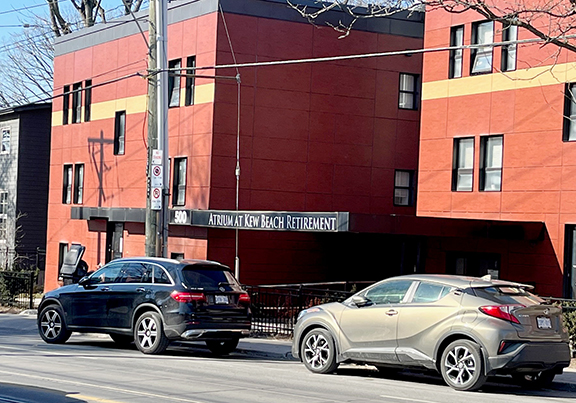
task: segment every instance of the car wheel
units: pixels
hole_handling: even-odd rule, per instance
[[[113,341],[120,346],[129,346],[133,341],[134,343],[134,337],[131,335],[117,334],[111,333],[113,334],[109,334]]]
[[[487,377],[484,372],[484,367],[482,354],[478,344],[469,340],[462,339],[453,342],[447,346],[442,355],[440,365],[441,374],[445,382],[454,389],[462,391],[467,391],[476,390],[482,387],[485,382]]]
[[[50,305],[42,310],[38,318],[38,328],[40,336],[45,342],[53,344],[61,344],[66,342],[69,338],[71,334],[66,325],[64,320],[64,316],[61,308],[57,305]]]
[[[209,350],[215,355],[220,356],[227,355],[234,351],[239,343],[239,339],[235,339],[227,340],[206,340],[206,344]]]
[[[336,359],[335,344],[332,336],[326,329],[315,329],[306,334],[302,342],[300,355],[304,364],[308,370],[317,373],[330,373],[335,371],[338,366]]]
[[[556,374],[551,371],[542,371],[537,373],[516,373],[512,375],[515,382],[519,385],[525,388],[532,389],[537,389],[549,387],[552,383],[554,379]]]
[[[146,312],[137,319],[134,334],[134,341],[137,347],[142,353],[149,354],[159,354],[165,351],[169,344],[169,340],[164,334],[162,321],[160,315],[155,312]]]

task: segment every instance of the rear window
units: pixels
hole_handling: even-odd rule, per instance
[[[185,284],[190,288],[208,290],[219,290],[221,286],[227,291],[242,291],[240,286],[230,271],[221,268],[217,266],[199,266],[195,265],[184,268],[182,272]]]
[[[477,296],[502,304],[520,304],[527,305],[539,304],[544,301],[524,288],[508,286],[492,286],[494,287],[478,288],[473,288],[474,291]]]

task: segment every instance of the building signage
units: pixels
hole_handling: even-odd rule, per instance
[[[255,230],[292,231],[317,232],[337,232],[348,231],[348,221],[349,213],[345,212],[292,212],[244,211],[205,210],[170,210],[170,224],[200,226],[204,227]]]

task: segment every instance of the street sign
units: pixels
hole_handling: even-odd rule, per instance
[[[161,198],[162,193],[162,189],[158,187],[154,187],[152,188],[151,197],[151,209],[154,210],[161,210],[162,208],[162,196]]]
[[[163,186],[163,167],[160,165],[153,165],[152,168],[151,182],[151,186],[154,188],[162,188]]]
[[[163,150],[156,150],[156,149],[152,151],[152,160],[151,164],[154,165],[162,165],[163,154]]]

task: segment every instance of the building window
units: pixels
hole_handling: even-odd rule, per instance
[[[59,243],[58,265],[58,269],[59,275],[62,266],[64,262],[65,257],[68,252],[68,243]]]
[[[418,106],[417,98],[418,76],[412,74],[400,73],[399,98],[399,109],[405,109],[416,110]]]
[[[69,114],[70,92],[70,87],[66,84],[63,88],[63,119],[62,123],[63,125],[67,125],[68,124]]]
[[[7,223],[8,201],[8,191],[0,191],[0,242],[5,242],[7,234]]]
[[[0,153],[5,154],[11,153],[10,152],[11,133],[10,128],[3,128],[1,129],[2,133],[2,136],[0,149]]]
[[[195,77],[190,76],[196,74],[195,70],[189,70],[189,69],[185,71],[187,75],[185,85],[185,106],[194,105],[194,97]],[[196,65],[196,56],[191,56],[187,58],[187,62],[186,67],[189,68],[194,68]]]
[[[563,136],[563,141],[576,141],[576,83],[567,83],[565,87],[564,119]]]
[[[457,78],[462,77],[463,53],[463,49],[450,50],[450,53],[449,78]],[[464,26],[451,27],[450,47],[454,47],[459,46],[463,46],[463,38]]]
[[[81,123],[82,101],[82,83],[77,83],[73,85],[72,100],[72,123]]]
[[[84,111],[84,121],[88,123],[91,119],[91,113],[92,91],[92,80],[87,80],[85,81],[84,104],[85,104]]]
[[[394,198],[394,205],[401,206],[409,206],[413,205],[413,196],[414,192],[413,185],[413,181],[414,171],[404,170],[396,170],[395,173]]]
[[[172,202],[174,206],[181,206],[185,205],[186,201],[186,180],[187,162],[187,158],[174,158],[174,167],[173,190],[173,198]]]
[[[83,204],[83,193],[84,171],[84,164],[77,164],[74,168],[74,192],[73,199],[75,204]]]
[[[454,138],[453,164],[452,185],[452,191],[472,191],[473,183],[474,146],[474,138]]]
[[[181,70],[176,70],[174,71],[170,70],[168,80],[168,87],[169,107],[175,107],[179,106],[180,102],[180,80]],[[177,60],[173,60],[169,62],[169,69],[181,69],[181,60],[179,59]]]
[[[120,111],[116,112],[115,119],[115,125],[114,148],[114,155],[124,155],[125,151],[125,143],[126,121],[126,111]]]
[[[171,259],[177,260],[180,261],[184,260],[184,253],[175,252],[171,252]]]
[[[72,165],[64,165],[63,172],[63,185],[62,204],[70,204],[72,195]]]
[[[493,54],[492,46],[487,46],[471,49],[471,74],[488,73],[492,72],[492,52]],[[493,44],[493,22],[489,21],[484,22],[472,23],[472,45]]]
[[[479,191],[501,191],[503,151],[503,136],[499,135],[500,136],[486,136],[481,138],[480,151],[480,178]]]
[[[511,71],[516,70],[517,50],[517,44],[515,43],[505,46],[501,46],[501,71]],[[502,36],[502,42],[517,41],[518,37],[518,27],[514,25],[511,25],[506,28],[503,27]]]

